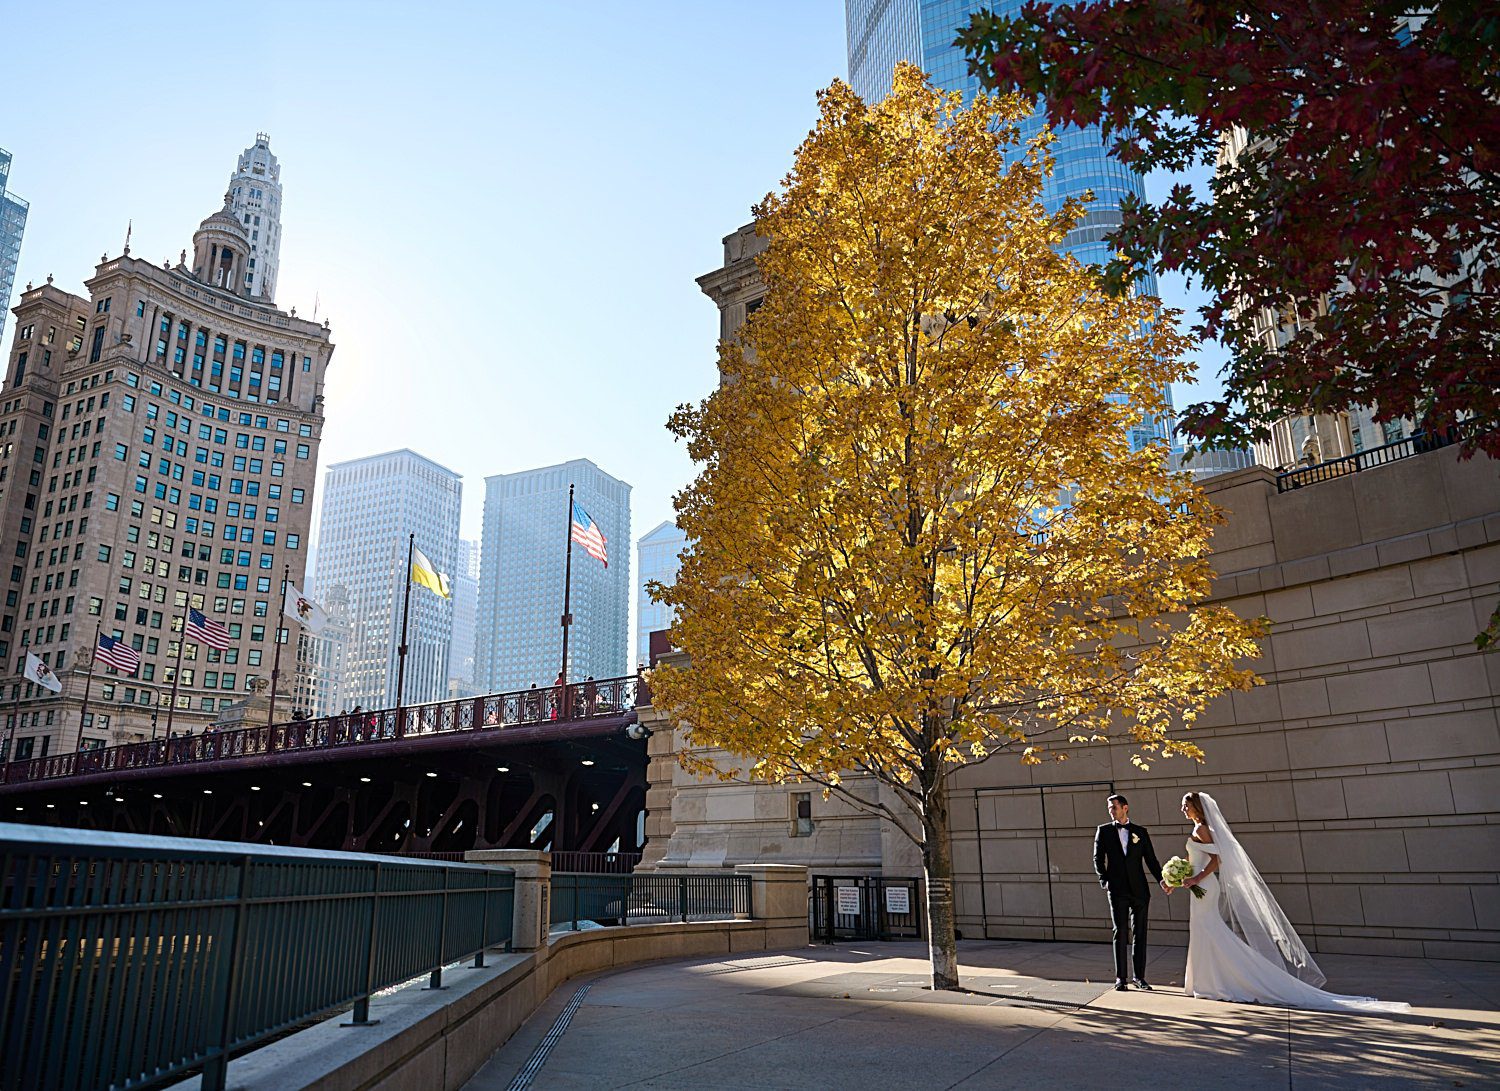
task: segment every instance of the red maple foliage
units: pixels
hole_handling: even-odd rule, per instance
[[[1131,202],[1111,240],[1121,255],[1105,269],[1112,288],[1124,291],[1142,265],[1181,271],[1200,281],[1212,296],[1195,331],[1229,347],[1223,399],[1187,408],[1182,428],[1212,445],[1231,446],[1262,437],[1279,417],[1375,406],[1377,420],[1413,418],[1423,430],[1461,429],[1465,453],[1500,451],[1500,6],[1468,0],[1438,0],[1424,8],[1396,0],[1268,0],[1258,3],[1181,0],[1104,0],[1077,4],[1028,3],[1016,19],[981,11],[957,37],[985,88],[1039,96],[1052,126],[1100,124],[1119,157],[1141,169],[1181,170],[1215,162],[1224,134],[1241,127],[1247,144],[1232,166],[1216,172],[1207,200],[1178,185],[1162,203]],[[1275,346],[1253,321],[1263,307],[1279,315],[1291,339]]]

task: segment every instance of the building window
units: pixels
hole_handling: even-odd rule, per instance
[[[791,837],[804,837],[811,836],[813,829],[811,810],[812,804],[812,794],[808,792],[793,792],[790,796],[790,828],[789,833]]]

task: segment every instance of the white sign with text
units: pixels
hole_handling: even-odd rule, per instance
[[[858,915],[860,911],[860,890],[856,887],[845,886],[836,888],[836,898],[837,914],[842,915]]]

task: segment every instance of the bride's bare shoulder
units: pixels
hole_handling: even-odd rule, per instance
[[[1193,831],[1191,835],[1192,840],[1201,844],[1214,844],[1214,839],[1210,827],[1206,824],[1199,824]]]

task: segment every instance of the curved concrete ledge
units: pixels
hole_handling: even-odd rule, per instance
[[[556,935],[536,950],[519,954],[488,953],[485,968],[460,967],[445,971],[445,989],[430,992],[418,981],[371,1001],[372,1027],[346,1027],[347,1011],[229,1063],[228,1088],[249,1091],[404,1089],[427,1091],[461,1088],[556,988],[575,976],[657,960],[805,947],[809,938],[804,916],[754,920],[641,925]],[[195,1078],[173,1086],[193,1090],[201,1082]]]

